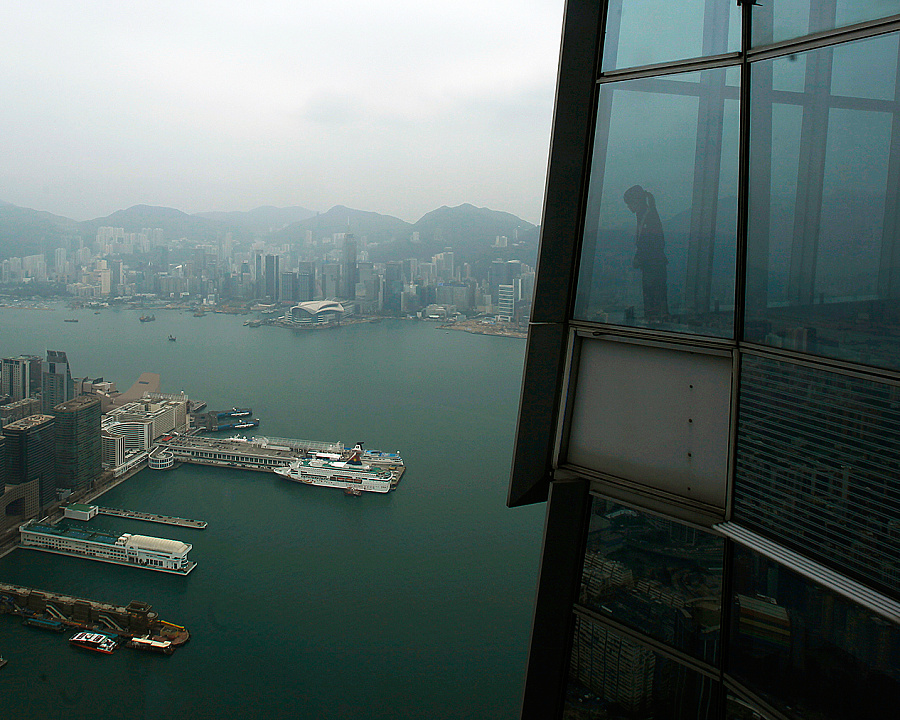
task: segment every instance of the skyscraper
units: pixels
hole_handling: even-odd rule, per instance
[[[55,439],[56,488],[80,489],[89,485],[101,472],[102,447],[100,422],[101,418],[101,406],[99,398],[83,395],[55,406],[52,410],[56,423]]]
[[[13,402],[29,397],[31,380],[31,356],[18,356],[17,357],[3,358],[0,367],[0,395],[5,395],[10,397]]]
[[[55,448],[55,424],[53,416],[43,415],[33,415],[5,426],[1,429],[5,439],[7,459],[7,484],[19,484],[37,481],[39,489],[39,499],[41,510],[56,499]]]
[[[571,0],[566,7],[554,127],[509,502],[513,506],[549,499],[522,718],[880,718],[895,714],[900,698],[900,446],[893,428],[900,426],[900,135],[900,21],[881,6],[818,0],[805,4],[702,1],[694,10],[655,16],[639,0]]]
[[[280,300],[279,293],[279,287],[280,273],[279,269],[280,263],[280,256],[276,255],[265,255],[265,297],[272,302],[277,302]]]
[[[351,300],[355,299],[356,291],[356,286],[359,276],[357,265],[357,242],[352,234],[347,234],[344,238],[343,242],[341,266],[341,288],[340,297]]]
[[[46,360],[42,366],[42,412],[49,413],[55,406],[74,398],[74,384],[65,352],[48,350]]]

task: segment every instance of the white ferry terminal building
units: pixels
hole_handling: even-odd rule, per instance
[[[31,520],[20,527],[22,547],[60,554],[77,556],[110,563],[133,566],[159,571],[185,575],[192,571],[197,564],[187,558],[192,545],[180,541],[126,533],[118,536],[100,531],[53,525]]]

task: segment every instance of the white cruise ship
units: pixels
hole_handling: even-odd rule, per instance
[[[285,467],[275,468],[274,472],[292,481],[313,485],[380,493],[390,492],[395,476],[395,470],[364,464],[359,460],[363,449],[358,444],[348,460],[321,457],[295,460]]]

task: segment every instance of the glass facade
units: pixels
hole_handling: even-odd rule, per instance
[[[737,68],[721,69],[604,84],[599,93],[597,122],[575,317],[587,321],[732,337],[735,279],[740,77]]]
[[[789,717],[858,720],[880,720],[895,716],[900,705],[900,628],[854,603],[739,545],[735,550],[728,672]]]
[[[664,656],[641,644],[582,616],[575,616],[572,648],[563,719],[570,720],[617,718],[636,720],[652,720],[658,718],[701,720],[717,718],[719,688],[713,680]]]
[[[602,69],[606,71],[675,61],[740,51],[740,11],[737,4],[715,0],[686,0],[678,4],[662,3],[657,0],[613,0],[609,3]],[[647,42],[648,22],[666,28],[666,32],[654,34],[653,42]]]
[[[762,61],[753,65],[750,173],[746,339],[768,345],[890,368],[900,367],[900,196],[900,87],[898,83],[898,34],[892,34]]]
[[[663,518],[630,509],[596,497],[593,502],[578,603],[597,613],[611,618],[709,663],[716,663],[719,654],[722,578],[724,543],[721,537]]]
[[[532,499],[545,482],[550,501],[522,718],[614,718],[845,719],[894,717],[900,704],[900,29],[900,1],[780,0],[764,3],[693,0],[679,6],[646,0],[600,2],[598,23],[585,21],[596,2],[569,0],[553,142],[567,147],[568,156],[551,156],[544,227],[572,228],[572,261],[556,262],[562,240],[551,232],[543,235],[517,442],[540,450],[515,455],[533,484],[518,494]],[[531,410],[550,408],[545,423],[538,437]],[[720,492],[697,493],[700,462],[706,487]],[[573,207],[560,207],[567,190]],[[514,464],[513,481],[526,475]]]
[[[900,2],[896,0],[777,0],[761,4],[754,8],[752,32],[753,44],[757,46],[786,41],[810,34],[825,32],[838,28],[889,17],[900,13]]]

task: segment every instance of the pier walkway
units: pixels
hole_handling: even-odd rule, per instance
[[[103,515],[114,516],[176,526],[199,529],[205,529],[209,524],[205,521],[181,518],[137,511],[103,507],[97,506],[97,514]]]

